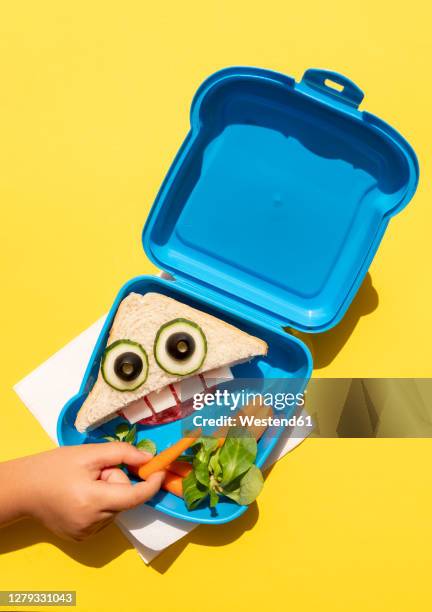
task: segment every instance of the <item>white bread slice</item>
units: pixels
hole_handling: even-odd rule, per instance
[[[194,375],[222,366],[243,362],[259,355],[266,355],[268,347],[265,342],[213,316],[158,293],[148,293],[144,295],[131,293],[121,302],[113,322],[107,345],[121,339],[128,339],[140,343],[147,352],[149,363],[148,377],[144,384],[134,391],[118,391],[109,386],[104,380],[100,372],[93,388],[83,404],[76,418],[75,427],[81,432],[91,429],[116,416],[117,412],[133,401],[149,393],[186,378],[169,374],[160,368],[154,359],[153,348],[155,337],[161,325],[179,317],[188,319],[198,324],[204,332],[207,342],[207,353],[201,368]]]

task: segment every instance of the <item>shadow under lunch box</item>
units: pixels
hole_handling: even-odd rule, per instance
[[[78,394],[65,405],[58,422],[58,439],[61,446],[96,441],[106,434],[108,424],[85,435],[74,429],[75,416],[96,379],[112,322],[120,302],[130,293],[160,292],[214,315],[268,342],[268,355],[233,368],[233,374],[244,378],[293,379],[301,393],[311,375],[312,358],[305,344],[282,329],[287,326],[308,332],[321,332],[339,323],[363,280],[391,217],[400,211],[414,195],[418,180],[418,164],[412,148],[392,127],[370,113],[358,110],[364,94],[354,83],[342,75],[324,70],[308,69],[300,82],[276,72],[255,68],[226,68],[209,77],[197,91],[191,107],[191,128],[164,181],[142,232],[145,253],[158,267],[174,277],[174,281],[146,275],[128,281],[120,291],[110,311],[91,358]],[[247,509],[223,497],[215,510],[203,505],[189,512],[182,499],[162,491],[148,504],[167,514],[198,523],[224,523],[241,515]],[[151,437],[161,451],[182,436],[181,421],[139,429],[138,438]],[[282,433],[265,433],[258,444],[257,464],[261,467]]]

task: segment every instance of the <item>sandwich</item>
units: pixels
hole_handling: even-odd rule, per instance
[[[204,392],[222,381],[230,381],[233,377],[230,367],[267,354],[268,347],[265,342],[211,315],[162,294],[151,292],[144,295],[132,293],[122,300],[115,316],[101,361],[100,368],[96,382],[77,414],[75,426],[80,433],[91,430],[121,415],[130,422],[148,425],[158,425],[182,418],[191,412],[191,399],[195,394]]]

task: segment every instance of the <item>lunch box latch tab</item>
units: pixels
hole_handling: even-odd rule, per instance
[[[304,74],[301,82],[302,88],[309,90],[312,95],[317,96],[325,101],[329,101],[350,107],[356,110],[364,98],[364,92],[352,81],[346,77],[336,72],[322,69],[308,69]]]

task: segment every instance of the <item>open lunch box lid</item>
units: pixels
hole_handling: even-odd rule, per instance
[[[370,113],[357,110],[364,94],[352,81],[337,73],[314,69],[307,70],[300,82],[282,74],[262,69],[238,67],[221,70],[208,78],[197,91],[191,107],[191,128],[168,173],[152,208],[143,232],[143,246],[151,261],[183,283],[199,285],[201,294],[223,294],[225,300],[233,300],[239,310],[252,308],[274,323],[312,332],[324,331],[340,321],[362,282],[390,219],[411,200],[418,181],[418,163],[413,149],[392,127]]]

